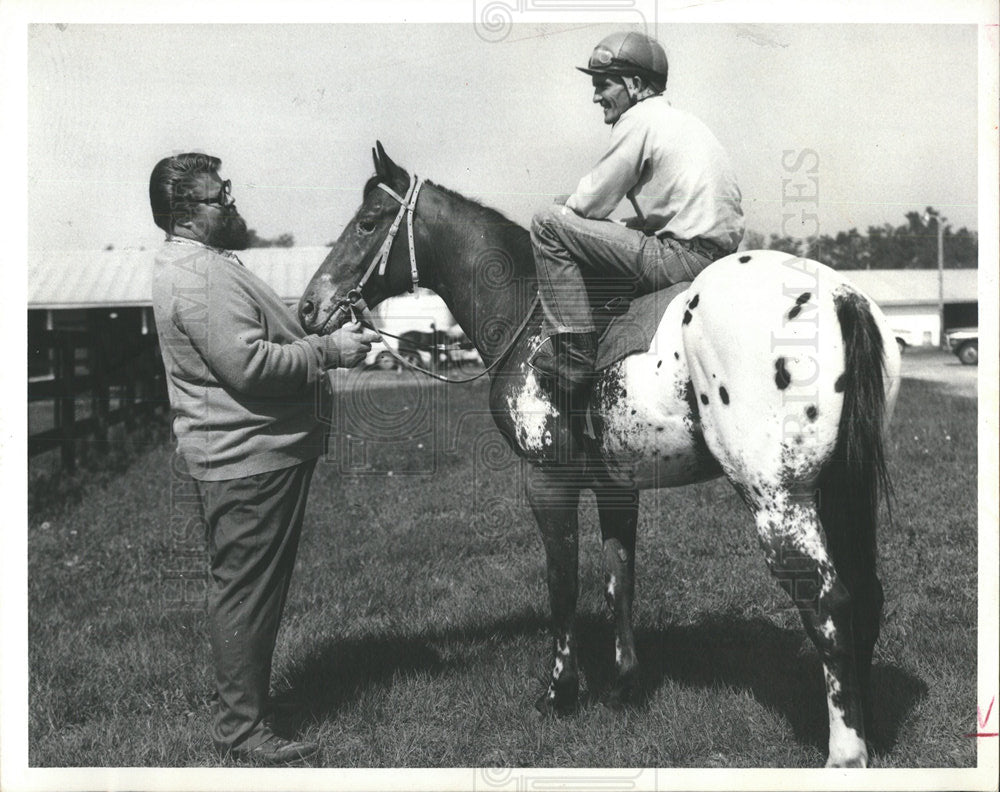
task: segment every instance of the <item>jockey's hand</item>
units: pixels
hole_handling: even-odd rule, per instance
[[[372,330],[366,328],[357,322],[351,322],[343,326],[327,336],[327,360],[331,367],[353,367],[364,360],[371,348],[371,344],[379,338],[378,334]]]
[[[559,205],[565,205],[571,196],[568,194],[564,194],[562,195],[554,196],[553,203]]]

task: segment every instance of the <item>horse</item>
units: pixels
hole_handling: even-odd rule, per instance
[[[376,172],[364,186],[362,203],[309,283],[297,307],[305,332],[327,334],[381,301],[421,284],[438,293],[478,350],[491,379],[489,402],[493,419],[509,445],[527,461],[526,492],[546,553],[552,636],[551,673],[536,706],[542,713],[571,714],[580,692],[574,624],[578,590],[578,508],[581,489],[593,489],[599,514],[606,599],[615,623],[615,671],[604,700],[610,707],[623,707],[636,676],[637,662],[632,622],[639,491],[675,487],[725,476],[749,509],[768,568],[793,601],[823,664],[829,720],[828,767],[867,767],[866,728],[871,722],[870,672],[884,598],[876,567],[876,529],[880,503],[890,492],[883,437],[898,394],[900,357],[890,329],[878,306],[834,271],[819,262],[777,251],[736,252],[707,266],[665,310],[648,350],[628,356],[599,373],[589,395],[590,417],[584,422],[526,363],[542,338],[530,233],[498,212],[410,173],[391,160],[378,140],[372,151]],[[408,244],[393,242],[405,219]]]

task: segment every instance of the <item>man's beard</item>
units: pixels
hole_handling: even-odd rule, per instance
[[[236,210],[226,210],[220,221],[212,230],[205,244],[218,248],[229,250],[244,250],[248,247],[249,237],[246,223]]]

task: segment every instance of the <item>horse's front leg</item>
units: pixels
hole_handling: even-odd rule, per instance
[[[572,466],[530,466],[527,481],[527,496],[539,527],[547,558],[547,581],[550,600],[554,653],[550,679],[546,690],[536,702],[536,708],[543,713],[567,714],[575,709],[579,691],[579,680],[574,623],[578,592],[578,507],[580,487],[579,474]]]
[[[604,698],[604,703],[614,709],[620,708],[628,699],[637,666],[637,661],[632,621],[632,610],[634,595],[635,551],[639,499],[637,489],[604,483],[594,489],[598,507],[602,535],[605,578],[605,596],[615,622],[615,675],[611,686]]]

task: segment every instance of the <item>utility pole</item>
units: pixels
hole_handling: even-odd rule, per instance
[[[944,265],[943,245],[944,223],[945,217],[938,215],[937,220],[937,251],[938,273],[938,303],[939,325],[939,346],[944,347],[946,342],[944,336],[945,330],[944,307],[943,273]]]
[[[943,248],[944,222],[948,219],[928,207],[922,219],[927,224],[932,217],[936,222],[937,240],[938,293],[939,343],[939,347],[945,348],[944,292],[943,285],[944,255]]]
[[[944,337],[944,224],[945,218],[938,214],[938,314],[941,324],[941,337],[939,342],[943,348],[945,344]]]

